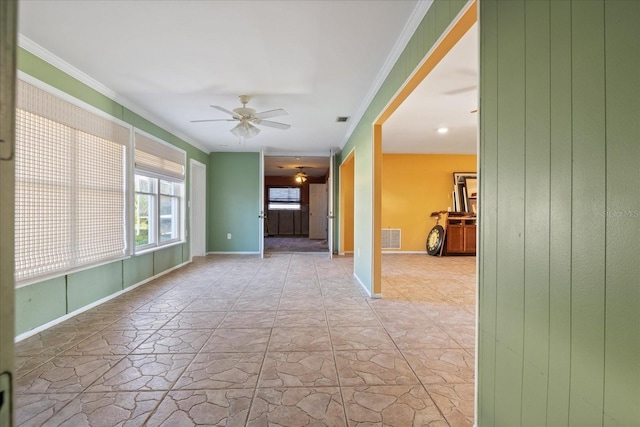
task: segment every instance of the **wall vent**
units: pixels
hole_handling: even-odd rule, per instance
[[[401,249],[401,229],[382,229],[382,236],[381,249]]]
[[[336,118],[336,122],[340,122],[343,123],[348,121],[350,117],[348,116],[339,116]]]

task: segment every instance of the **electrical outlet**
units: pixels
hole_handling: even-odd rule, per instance
[[[230,240],[232,239],[232,235],[231,233],[227,233],[227,239]]]

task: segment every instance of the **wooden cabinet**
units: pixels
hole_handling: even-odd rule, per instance
[[[446,221],[445,250],[445,254],[450,255],[476,255],[476,217],[464,217],[448,216]]]

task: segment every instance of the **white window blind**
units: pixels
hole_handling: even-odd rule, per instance
[[[144,174],[176,179],[174,180],[183,181],[185,177],[186,156],[184,152],[156,141],[137,132],[135,134],[135,170]]]
[[[131,129],[68,102],[20,80],[17,89],[16,136],[15,279],[18,284],[60,274],[85,266],[120,258],[126,254],[125,219],[125,191],[126,151],[130,141]]]

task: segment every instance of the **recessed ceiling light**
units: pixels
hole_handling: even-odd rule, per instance
[[[448,133],[448,128],[442,127],[443,128],[438,128],[437,131],[439,134],[444,134]]]

